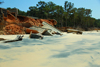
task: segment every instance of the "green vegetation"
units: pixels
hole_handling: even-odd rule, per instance
[[[36,3],[36,6],[30,6],[28,11],[26,12],[19,10],[18,9],[18,13],[19,15],[28,16],[36,17],[44,19],[53,19],[57,20],[58,23],[57,23],[56,27],[69,27],[67,26],[74,27],[88,28],[93,27],[100,27],[100,18],[99,20],[91,17],[92,15],[91,16],[92,10],[90,9],[80,8],[76,8],[74,7],[74,3],[73,3],[66,1],[65,0],[64,7],[57,5],[54,3],[50,1],[50,2],[39,1],[37,5]],[[10,9],[14,9],[12,8],[7,8]]]

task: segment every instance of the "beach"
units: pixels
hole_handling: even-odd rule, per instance
[[[44,36],[43,39],[31,39],[30,40],[29,35],[24,35],[24,37],[22,41],[13,42],[9,43],[6,43],[0,42],[0,67],[100,67],[100,32],[94,31],[87,31],[89,32],[84,31],[82,35],[78,34],[67,33],[63,33],[63,35],[62,36],[58,35],[48,36]],[[15,37],[18,35],[0,35],[0,38],[11,39],[17,38]]]

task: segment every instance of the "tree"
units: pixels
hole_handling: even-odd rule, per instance
[[[37,5],[36,3],[36,5],[39,11],[38,13],[40,17],[41,18],[45,18],[44,13],[45,15],[45,13],[44,9],[47,4],[48,3],[43,2],[45,1],[40,1],[40,3],[39,1]]]
[[[24,11],[22,11],[18,9],[18,15],[27,16],[27,13]],[[8,7],[7,10],[11,10],[15,9],[14,10],[18,8],[13,7],[15,8],[12,8]]]
[[[27,16],[27,13],[24,11],[22,11],[18,9],[18,15]]]
[[[55,5],[55,12],[56,18],[58,22],[59,27],[61,27],[62,26],[63,28],[63,22],[62,18],[63,20],[63,15],[64,11],[62,6],[57,5],[56,7]]]
[[[43,9],[45,13],[46,18],[54,18],[54,13],[56,4],[54,4],[54,3],[50,1],[51,2],[49,2],[45,5],[45,9],[44,7]]]
[[[73,10],[74,4],[73,3],[66,1],[65,1],[64,5],[64,9],[65,13],[63,14],[66,16],[64,16],[66,20],[66,28],[67,26],[67,19],[69,19],[72,8]]]
[[[2,0],[0,0],[0,4],[4,3],[4,1]]]
[[[79,8],[75,8],[73,3],[66,1],[64,3],[64,7],[57,5],[54,3],[50,1],[48,2],[43,1],[39,1],[36,5],[37,6],[30,6],[28,11],[26,12],[22,11],[18,9],[19,14],[18,15],[26,16],[39,17],[37,18],[48,19],[54,19],[58,21],[56,22],[58,22],[56,26],[59,27],[57,26],[62,27],[68,27],[66,26],[76,27],[78,26],[84,28],[97,26],[100,27],[100,20],[97,20],[93,18],[91,18],[91,14],[92,10],[91,9]],[[12,8],[6,8],[9,9],[14,9]]]
[[[71,11],[71,13],[73,17],[74,28],[75,26],[76,28],[76,21],[78,17],[77,8],[73,8]]]
[[[79,17],[78,21],[79,23],[78,22],[79,26],[81,26],[82,27],[84,23],[83,20],[84,22],[85,12],[85,8],[78,8],[78,12],[77,10],[78,14],[78,19]]]
[[[34,17],[38,17],[38,13],[39,11],[37,7],[35,6],[30,6],[28,12],[27,10],[27,15],[30,16]]]
[[[91,9],[87,9],[85,10],[86,16],[86,21],[87,19],[86,24],[87,28],[89,24],[89,20],[91,15],[92,10]]]

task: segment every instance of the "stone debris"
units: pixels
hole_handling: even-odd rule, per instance
[[[39,33],[39,32],[35,30],[31,30],[27,28],[34,26],[41,27],[43,26],[42,22],[45,22],[53,26],[57,24],[57,21],[53,19],[38,19],[30,17],[22,16],[17,15],[16,13],[18,13],[18,11],[14,12],[1,8],[0,9],[1,12],[0,13],[1,16],[0,17],[5,24],[3,28],[4,34],[5,35],[9,35],[20,34],[24,34],[26,33],[24,32],[29,33],[32,31],[32,33]]]
[[[19,34],[25,34],[24,31],[24,27],[18,26],[20,25],[13,24],[8,24],[10,25],[6,25],[4,28],[4,33],[5,35],[10,34],[8,35],[12,34],[10,35]]]

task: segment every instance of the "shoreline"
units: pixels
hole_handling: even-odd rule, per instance
[[[0,35],[30,35],[28,34],[6,34],[0,33]],[[100,30],[93,30],[91,31],[80,31],[83,32],[100,32]],[[66,32],[61,32],[64,33],[68,33]],[[72,31],[71,33],[73,33]],[[0,30],[0,32],[1,32],[1,31]]]

